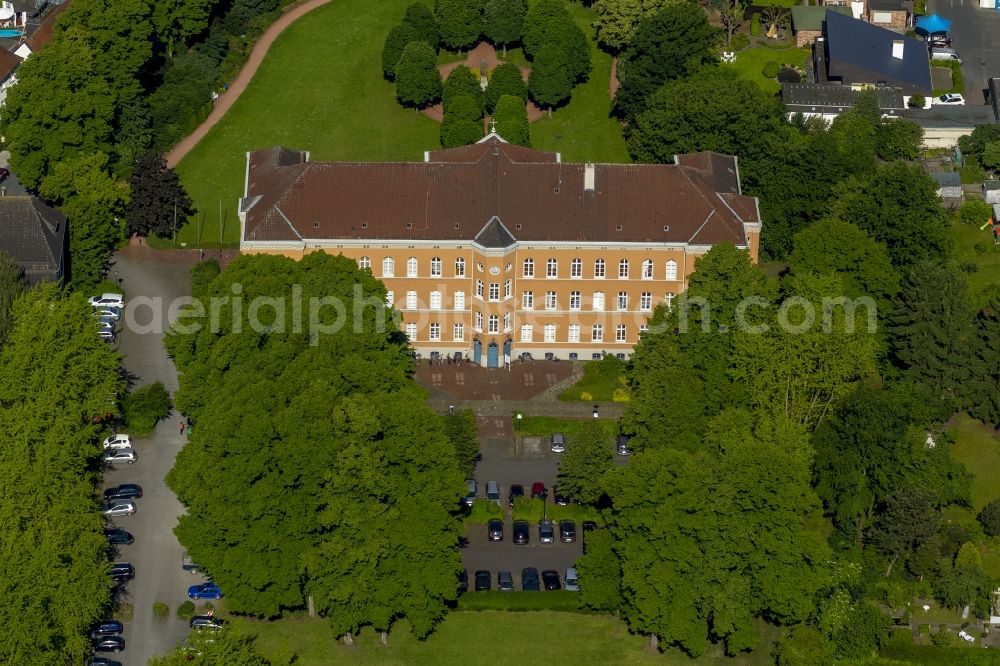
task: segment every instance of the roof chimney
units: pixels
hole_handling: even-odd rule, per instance
[[[585,164],[584,181],[584,191],[595,191],[595,169],[594,164],[589,162]]]
[[[892,45],[892,57],[896,59],[903,59],[904,49],[904,40],[893,40]]]

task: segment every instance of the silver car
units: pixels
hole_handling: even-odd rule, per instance
[[[134,502],[126,500],[115,500],[110,502],[105,503],[102,508],[102,513],[110,517],[130,516],[134,514],[136,510],[136,506]]]
[[[132,464],[137,461],[137,455],[133,448],[128,447],[123,448],[106,450],[102,456],[102,460],[106,463],[113,464],[119,464],[123,463]]]

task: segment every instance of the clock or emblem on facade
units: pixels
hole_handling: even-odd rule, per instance
[[[499,266],[491,266],[489,270],[492,275],[497,275],[501,272]]]

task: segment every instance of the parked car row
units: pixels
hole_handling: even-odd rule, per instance
[[[530,541],[530,526],[528,520],[514,520],[512,526],[512,540],[514,544],[527,545]],[[556,526],[552,519],[543,519],[538,522],[537,529],[539,543],[551,543],[555,542]],[[572,520],[565,519],[558,521],[559,541],[563,543],[574,543],[577,537],[576,523]],[[502,542],[504,537],[504,521],[499,519],[490,519],[487,525],[487,533],[489,542]]]
[[[539,574],[538,568],[526,567],[521,571],[521,591],[553,591],[565,588],[568,591],[579,591],[579,582],[577,573],[575,568],[571,567],[566,570],[565,577],[561,579],[558,571],[550,569],[544,570]],[[474,591],[491,591],[493,577],[490,570],[477,570],[474,575]],[[515,591],[514,579],[511,571],[502,570],[497,572],[496,581],[498,591]],[[468,590],[468,571],[464,569],[459,578],[459,591],[464,592]]]
[[[104,440],[103,445],[104,452],[101,459],[108,464],[123,464],[121,463],[133,464],[138,460],[138,456],[132,445],[130,436],[126,434],[113,434]]]
[[[89,300],[98,323],[100,337],[108,341],[112,341],[116,339],[118,327],[124,305],[124,300],[122,294],[112,293],[105,293],[97,296],[92,296]]]
[[[491,480],[486,482],[485,499],[501,504],[502,500],[501,491],[499,483]],[[467,479],[467,493],[463,499],[464,503],[468,506],[472,505],[478,497],[478,482],[474,479]],[[530,486],[530,498],[535,499],[548,499],[549,491],[543,482],[537,481]],[[509,507],[513,507],[516,500],[525,496],[525,486],[521,484],[513,484],[509,487],[508,498]],[[557,486],[553,491],[553,499],[556,504],[563,506],[570,504],[573,500],[568,494],[559,492]]]

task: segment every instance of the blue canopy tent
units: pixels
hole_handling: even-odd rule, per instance
[[[916,21],[916,29],[918,33],[927,34],[946,33],[949,29],[952,21],[940,17],[936,14],[919,17]]]

